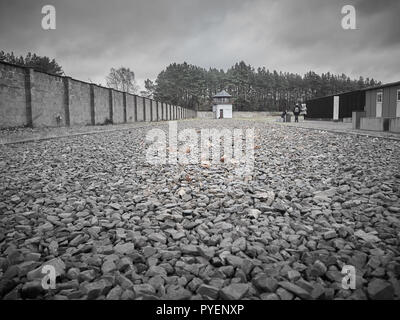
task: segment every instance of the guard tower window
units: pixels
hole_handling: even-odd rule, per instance
[[[398,90],[397,91],[397,102],[400,102],[400,89]]]

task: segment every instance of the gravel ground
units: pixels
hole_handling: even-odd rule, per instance
[[[146,143],[144,139],[149,127],[21,144],[0,146],[0,298],[7,299],[260,299],[266,300],[317,299],[400,299],[400,145],[398,141],[304,130],[273,123],[232,120],[179,121],[179,128],[210,128],[218,125],[230,128],[256,128],[255,167],[252,177],[232,176],[232,168],[224,163],[209,166],[191,165],[150,166],[145,160]],[[55,289],[45,290],[42,285],[42,268],[45,264],[55,267],[57,278]],[[343,289],[341,269],[346,264],[356,269],[356,289]],[[153,126],[167,130],[166,123]]]

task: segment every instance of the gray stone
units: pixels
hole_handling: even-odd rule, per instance
[[[281,281],[283,282],[279,282],[279,286],[280,286],[288,291],[301,298],[302,299],[307,299],[305,300],[311,299],[311,294],[302,288],[294,284],[287,281]]]
[[[193,255],[200,255],[198,247],[194,245],[181,245],[180,249],[181,249],[182,254]]]
[[[259,290],[262,292],[275,292],[278,286],[278,282],[273,278],[269,277],[265,274],[258,274],[252,281],[253,285]]]
[[[393,300],[394,296],[394,289],[390,282],[381,279],[375,278],[368,285],[367,292],[368,290],[368,296],[373,300]]]
[[[323,236],[325,240],[330,240],[337,237],[337,235],[336,231],[332,230],[325,232]]]
[[[131,254],[135,251],[134,244],[132,243],[124,243],[122,244],[118,244],[114,247],[114,251],[119,254],[123,255],[127,255]]]
[[[327,272],[327,268],[324,263],[318,260],[316,261],[315,261],[310,271],[310,275],[314,277],[319,277],[323,275]]]
[[[225,300],[239,300],[243,298],[248,292],[249,290],[249,286],[248,284],[236,283],[237,284],[232,284],[220,290],[220,297]]]
[[[119,300],[121,297],[123,290],[120,286],[115,286],[117,287],[112,288],[109,292],[106,297],[107,300]]]
[[[220,289],[216,287],[204,284],[201,284],[196,292],[206,298],[213,299],[217,299]]]
[[[138,296],[142,296],[146,294],[155,294],[156,292],[155,288],[149,284],[140,284],[138,285],[134,285],[133,288],[134,293]]]
[[[263,293],[260,295],[260,299],[263,300],[280,300],[280,298],[277,294],[273,293]]]
[[[102,270],[103,274],[107,274],[112,272],[116,270],[117,268],[116,264],[111,260],[107,260],[103,263],[102,268]]]
[[[190,299],[192,295],[190,291],[181,287],[182,286],[176,285],[172,285],[168,287],[167,292],[167,299],[172,300],[188,300]]]
[[[149,235],[148,238],[149,239],[153,241],[158,242],[165,244],[167,241],[167,239],[164,234],[158,233],[153,233]]]

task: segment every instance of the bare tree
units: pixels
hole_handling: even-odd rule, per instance
[[[107,85],[108,87],[125,92],[132,93],[136,93],[139,88],[136,83],[135,76],[134,72],[129,69],[130,68],[120,67],[119,69],[111,68],[109,75],[106,77]]]

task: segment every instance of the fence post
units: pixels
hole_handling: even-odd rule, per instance
[[[149,98],[150,102],[150,122],[154,121],[153,120],[153,100]]]
[[[113,123],[114,107],[114,97],[113,90],[111,87],[109,90],[109,112],[110,122]]]
[[[123,119],[124,123],[127,123],[127,93],[125,92],[123,92]]]
[[[94,84],[90,84],[90,104],[91,120],[91,124],[94,125],[95,125],[95,105],[94,88]]]
[[[156,120],[158,123],[159,119],[159,103],[160,102],[156,101]]]
[[[137,119],[137,95],[134,95],[134,118],[135,122],[139,121]]]
[[[146,122],[146,104],[145,97],[142,98],[143,102],[143,121]]]
[[[33,93],[34,87],[33,89],[34,83],[33,85],[34,79],[34,70],[31,68],[26,68],[25,71],[25,85],[26,105],[26,118],[27,126],[32,127],[33,127],[33,116],[32,107]]]
[[[71,125],[70,120],[70,100],[71,82],[70,83],[71,78],[69,77],[63,77],[64,89],[64,104],[65,122],[66,126],[70,126]]]

